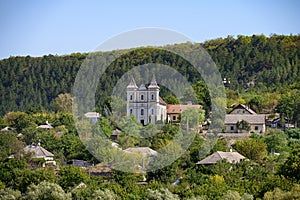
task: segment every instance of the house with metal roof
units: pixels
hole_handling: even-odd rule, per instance
[[[36,145],[27,145],[24,149],[24,153],[26,154],[30,154],[30,156],[31,158],[40,159],[40,158],[45,160],[45,161],[42,166],[43,167],[48,164],[52,165],[56,165],[56,162],[54,160],[54,154],[50,152],[44,148],[40,146],[40,144]],[[11,158],[15,158],[16,156],[17,155],[12,155],[8,157]],[[24,156],[23,154],[19,155],[19,156],[23,157]]]
[[[239,104],[235,106],[228,114],[249,114],[256,115],[256,112],[251,109],[251,108],[247,106],[242,104]]]
[[[29,145],[24,148],[24,152],[27,153],[32,153],[31,158],[43,158],[45,161],[45,163],[43,163],[43,167],[45,167],[45,164],[49,164],[56,165],[56,162],[54,160],[54,154],[50,152],[44,148],[42,147],[38,144],[39,145]]]
[[[244,121],[248,123],[249,127],[249,132],[259,133],[263,133],[266,131],[266,127],[265,122],[266,118],[264,114],[228,114],[226,115],[225,116],[225,122],[224,120],[225,130],[223,130],[227,133],[235,133],[239,132],[239,130],[237,126],[238,122]]]
[[[241,161],[246,159],[247,158],[237,152],[231,152],[233,151],[227,152],[218,151],[214,153],[196,163],[198,165],[210,165],[215,164],[219,161],[226,161],[230,163],[239,163]]]
[[[96,122],[100,120],[100,114],[97,112],[88,112],[83,115],[90,120],[92,122]]]
[[[154,160],[154,157],[158,155],[158,152],[148,147],[131,147],[133,148],[128,148],[122,151],[129,154],[134,157],[135,157],[134,162],[131,167],[136,170],[141,170],[142,173],[145,173],[145,169],[146,169],[150,162]],[[144,179],[145,181],[145,176]]]
[[[47,129],[52,129],[53,128],[52,125],[47,121],[49,120],[46,120],[46,124],[40,125],[39,124],[38,128]]]
[[[141,153],[144,157],[151,156],[149,157],[154,156],[155,156],[159,153],[158,152],[148,147],[136,147],[132,148],[128,148],[124,150],[124,152],[129,153]]]

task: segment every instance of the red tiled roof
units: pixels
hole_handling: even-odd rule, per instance
[[[173,104],[168,104],[167,107],[167,113],[170,114],[179,114],[183,112],[183,111],[188,109],[191,108],[201,109],[202,107],[202,105],[189,105]]]

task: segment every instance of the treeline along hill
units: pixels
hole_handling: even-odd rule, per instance
[[[273,35],[267,37],[263,35],[243,36],[240,35],[235,38],[230,36],[194,44],[188,43],[173,45],[169,48],[175,48],[185,52],[202,47],[209,53],[219,69],[223,78],[230,80],[230,84],[226,85],[229,98],[238,98],[246,91],[251,94],[254,92],[256,96],[260,94],[270,93],[283,94],[289,91],[300,88],[300,35],[293,36]],[[74,54],[62,56],[46,55],[42,57],[12,57],[0,60],[0,116],[12,111],[26,111],[33,108],[51,111],[53,109],[52,102],[60,93],[71,93],[72,87],[77,73],[82,63],[89,54],[74,53]],[[205,84],[201,84],[201,78],[187,62],[176,56],[151,48],[142,48],[128,51],[127,57],[122,56],[113,62],[99,82],[99,86],[103,88],[112,88],[118,79],[133,66],[149,63],[162,63],[171,66],[188,78],[188,80],[194,84],[193,86],[205,90]],[[100,100],[99,96],[108,95],[101,93],[111,91],[108,89],[96,94],[97,104],[99,106],[108,103],[104,100]],[[198,94],[199,102],[209,107],[209,101],[204,93]],[[255,105],[259,111],[272,106],[268,105],[263,106],[259,105]],[[162,96],[165,97],[170,94],[165,90],[162,90]],[[244,95],[246,103],[254,100]],[[98,53],[105,54],[109,56],[110,52]]]

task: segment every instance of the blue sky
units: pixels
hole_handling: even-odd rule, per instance
[[[156,27],[170,29],[181,33],[198,42],[221,37],[242,35],[264,34],[268,36],[273,33],[280,34],[300,34],[300,1],[294,0],[254,0],[250,1],[234,0],[205,0],[192,1],[161,0],[143,1],[139,0],[117,1],[112,0],[108,1],[70,0],[26,0],[0,0],[0,59],[20,55],[38,56],[51,54],[56,55],[63,55],[78,52],[87,52],[92,51],[101,43],[107,39],[122,32],[145,27]]]

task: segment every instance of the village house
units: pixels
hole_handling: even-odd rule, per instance
[[[167,106],[167,110],[168,122],[175,123],[179,123],[180,121],[180,116],[182,112],[186,110],[191,108],[198,109],[202,109],[202,105],[193,105],[190,101],[187,105],[177,104],[168,104]]]
[[[46,120],[46,124],[40,125],[39,124],[38,128],[47,129],[52,129],[53,128],[52,125],[47,121],[49,120]]]
[[[242,115],[234,114],[227,114],[225,117],[224,126],[225,124],[225,133],[236,133],[239,131],[237,125],[238,122],[244,121],[248,123],[250,127],[249,133],[250,132],[259,133],[263,133],[266,131],[265,120],[265,115],[261,114],[252,115],[240,114]]]
[[[78,166],[79,167],[87,167],[91,166],[91,163],[88,162],[84,160],[72,159],[70,160],[69,160],[63,164]]]
[[[235,106],[232,111],[228,112],[230,113],[225,116],[224,127],[225,125],[224,132],[227,133],[237,133],[240,131],[244,131],[246,130],[241,130],[237,127],[238,123],[240,123],[243,121],[249,125],[249,130],[245,131],[256,133],[264,133],[266,130],[266,116],[263,114],[256,114],[253,110],[246,106],[242,104],[238,104],[240,105]]]
[[[27,145],[24,149],[24,153],[29,154],[30,154],[31,158],[38,159],[44,159],[45,161],[42,165],[42,167],[45,167],[47,165],[56,165],[56,161],[54,161],[54,154],[53,154],[44,148],[39,145],[41,144],[35,145],[31,144],[33,145]],[[8,157],[10,158],[14,158],[18,156],[24,157],[22,156],[24,155],[12,155]]]
[[[92,122],[96,122],[100,120],[100,114],[97,112],[88,112],[83,115],[90,120]]]
[[[28,153],[32,153],[31,159],[32,158],[43,158],[45,161],[45,163],[43,163],[43,168],[44,166],[49,164],[52,165],[56,165],[56,162],[54,160],[54,154],[53,154],[47,150],[42,147],[38,144],[39,145],[29,145],[24,148],[24,152]]]
[[[154,150],[148,147],[135,147],[133,148],[128,148],[124,150],[124,152],[129,153],[139,153],[144,157],[150,156],[151,157],[155,156],[159,153]]]
[[[227,152],[218,151],[208,156],[195,164],[200,165],[211,165],[215,164],[219,161],[226,161],[230,163],[239,163],[241,161],[246,159],[245,157],[237,152],[231,152],[233,151]]]
[[[141,170],[141,172],[145,173],[145,168],[147,168],[147,167],[151,161],[153,161],[156,155],[157,157],[158,153],[158,152],[148,147],[131,147],[133,148],[128,148],[124,150],[122,150],[126,153],[137,156],[135,160],[133,164],[134,164],[134,167],[136,167]],[[146,179],[144,175],[143,176],[143,181],[147,180]],[[141,157],[140,157],[137,155],[141,155]]]

